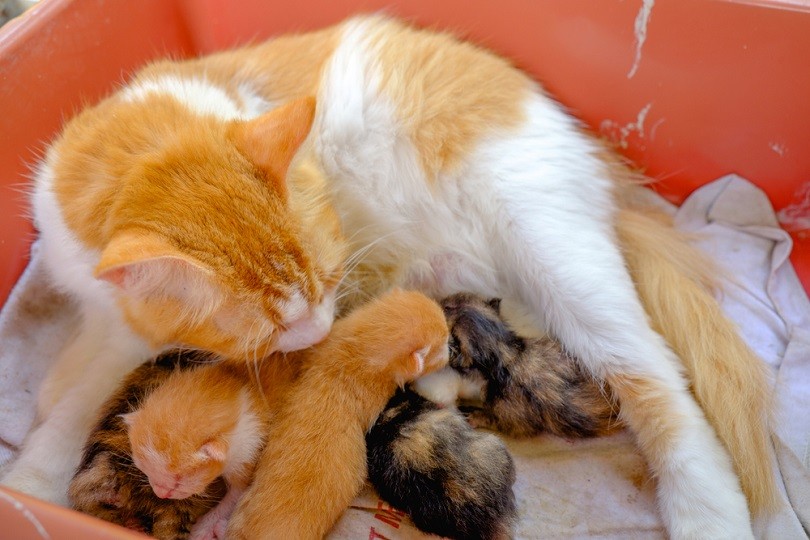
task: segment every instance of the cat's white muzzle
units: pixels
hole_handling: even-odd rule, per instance
[[[304,315],[287,324],[286,330],[280,333],[275,344],[275,350],[282,352],[287,352],[304,349],[320,342],[328,335],[334,318],[335,302],[335,293],[333,291],[326,294],[320,304],[311,309]]]

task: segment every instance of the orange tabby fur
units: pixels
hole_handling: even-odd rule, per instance
[[[249,122],[231,121],[196,114],[166,96],[151,94],[142,101],[131,102],[116,96],[82,113],[68,125],[55,147],[61,158],[55,162],[55,190],[67,224],[87,246],[102,251],[95,274],[124,290],[119,301],[131,326],[155,346],[171,343],[184,343],[232,357],[266,353],[273,348],[274,328],[285,322],[278,306],[292,284],[301,284],[304,299],[315,304],[339,278],[344,254],[338,219],[331,207],[296,195],[295,210],[290,210],[289,192],[309,187],[319,172],[311,165],[299,168],[285,181],[288,166],[309,131],[315,107],[313,98],[300,99]],[[255,326],[256,319],[264,319],[266,324]],[[239,214],[230,211],[236,204]]]
[[[240,502],[228,529],[228,538],[323,538],[359,491],[366,476],[365,434],[399,385],[446,364],[448,331],[443,313],[437,304],[419,293],[395,290],[354,311],[345,318],[336,322],[329,337],[315,348],[299,353],[305,366],[301,376],[287,395],[268,431],[268,442],[261,456],[253,483]]]

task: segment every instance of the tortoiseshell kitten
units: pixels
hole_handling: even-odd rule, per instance
[[[192,351],[169,351],[159,356],[154,363],[144,364],[129,375],[102,408],[100,421],[93,430],[87,443],[81,463],[71,482],[68,493],[71,504],[77,510],[120,525],[143,532],[159,539],[178,540],[188,538],[194,522],[217,504],[227,490],[221,478],[211,484],[204,494],[182,499],[162,499],[157,497],[150,486],[147,476],[134,465],[126,425],[121,416],[135,410],[146,397],[166,380],[172,372],[210,361],[210,354]]]
[[[414,524],[422,531],[450,538],[467,539],[493,539],[510,538],[517,517],[515,498],[512,488],[516,477],[514,463],[504,444],[494,435],[475,431],[456,409],[441,407],[407,388],[397,392],[366,436],[368,471],[368,478],[381,497],[390,504],[408,513]]]
[[[499,299],[488,300],[470,294],[460,293],[446,298],[441,302],[451,330],[449,367],[435,374],[424,377],[415,383],[415,387],[423,396],[445,405],[455,404],[457,398],[483,402],[481,406],[463,407],[472,426],[490,428],[515,437],[531,436],[544,432],[570,438],[599,436],[610,432],[618,426],[618,405],[612,398],[609,389],[603,388],[566,353],[558,342],[550,338],[525,338],[518,335],[509,327],[501,316]]]

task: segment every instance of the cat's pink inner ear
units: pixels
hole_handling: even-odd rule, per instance
[[[286,173],[291,161],[310,131],[315,113],[315,100],[312,96],[294,100],[255,119],[237,125],[234,136],[238,148],[258,167],[265,171],[270,180],[274,182],[281,193],[286,195]]]
[[[221,441],[213,440],[208,442],[207,442],[201,446],[198,452],[199,456],[205,459],[210,459],[215,461],[224,462],[227,456],[227,450],[224,444]]]
[[[95,269],[95,277],[113,284],[127,294],[143,296],[158,293],[174,296],[184,296],[190,281],[197,288],[204,287],[206,278],[214,273],[211,270],[191,256],[185,254],[165,239],[154,233],[136,230],[122,232],[115,235],[103,251],[99,262]]]

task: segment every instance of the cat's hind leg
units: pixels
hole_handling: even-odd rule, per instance
[[[595,156],[596,151],[558,108],[538,95],[527,107],[528,120],[521,133],[488,146],[477,159],[486,165],[493,178],[492,193],[487,194],[485,212],[494,223],[498,238],[490,239],[495,259],[501,261],[500,276],[506,290],[524,300],[562,343],[597,379],[607,381],[621,404],[621,416],[632,431],[658,483],[658,504],[669,533],[676,538],[752,538],[749,511],[729,456],[694,399],[678,369],[678,360],[660,336],[651,329],[623,260],[613,228],[614,206],[607,169]]]

